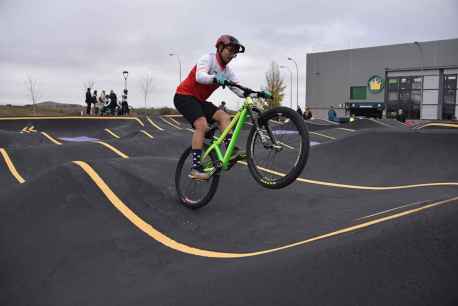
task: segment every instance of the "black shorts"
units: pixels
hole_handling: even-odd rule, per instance
[[[176,108],[193,127],[194,121],[201,117],[205,117],[209,124],[214,123],[213,116],[218,109],[213,103],[207,101],[201,102],[196,98],[192,96],[188,95],[175,94],[174,99],[174,104]]]

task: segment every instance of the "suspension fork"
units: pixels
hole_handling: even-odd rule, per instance
[[[262,144],[266,147],[271,147],[273,146],[266,143],[267,141],[265,138],[264,131],[262,131],[261,127],[263,126],[263,122],[260,122],[261,117],[262,113],[260,110],[255,107],[250,107],[248,110],[249,113],[253,124],[256,128],[261,137]],[[267,135],[270,139],[274,147],[279,147],[275,138],[272,133],[270,126],[266,124],[264,124],[265,130],[267,131]],[[258,114],[258,120],[255,120],[254,116],[254,112]]]

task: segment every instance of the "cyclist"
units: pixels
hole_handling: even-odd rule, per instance
[[[209,174],[204,171],[200,163],[205,135],[209,123],[216,121],[218,124],[218,128],[222,131],[229,125],[231,120],[228,114],[206,99],[220,86],[225,86],[225,81],[231,81],[238,84],[238,79],[228,65],[238,54],[245,52],[245,47],[234,37],[230,35],[222,35],[217,40],[215,45],[216,49],[216,53],[206,54],[200,58],[187,77],[177,88],[174,98],[174,104],[176,108],[195,129],[192,138],[192,152],[193,160],[191,172],[189,176],[194,179],[205,180],[209,179]],[[243,98],[243,91],[234,87],[228,87],[239,97]],[[233,134],[229,132],[224,142],[227,148]],[[231,159],[239,157],[239,149],[235,148]]]

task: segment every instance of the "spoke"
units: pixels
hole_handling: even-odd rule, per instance
[[[270,141],[281,147],[266,149],[263,144],[259,133],[255,136],[253,148],[253,160],[256,166],[259,166],[277,171],[280,171],[289,173],[295,166],[297,159],[300,155],[301,149],[300,134],[298,128],[294,122],[287,117],[282,117],[277,120],[271,119],[267,120],[265,128],[270,128],[273,137]],[[264,177],[271,180],[275,180],[280,179],[267,173],[261,173]]]
[[[294,150],[295,148],[291,146],[290,146],[285,143],[281,141],[278,141],[277,139],[277,143],[286,148],[291,149],[289,150]]]

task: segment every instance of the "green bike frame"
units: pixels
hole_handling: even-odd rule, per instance
[[[234,148],[234,147],[237,142],[240,133],[246,121],[249,109],[254,105],[254,103],[251,97],[246,97],[243,106],[236,114],[231,121],[229,125],[216,140],[214,140],[207,150],[204,153],[201,159],[203,160],[214,150],[216,154],[218,160],[221,162],[223,171],[229,169],[230,156],[231,158]],[[221,146],[226,136],[235,126],[232,138],[224,154]]]

